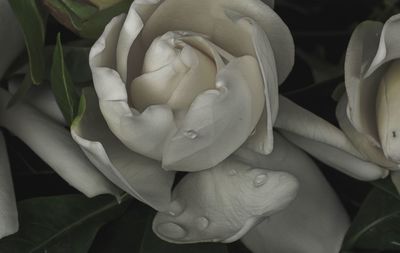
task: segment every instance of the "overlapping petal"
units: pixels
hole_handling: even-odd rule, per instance
[[[71,128],[71,132],[74,139],[81,147],[89,159],[105,176],[122,189],[138,199],[158,210],[163,210],[170,201],[172,184],[174,179],[174,173],[164,171],[158,162],[137,154],[125,147],[111,132],[108,128],[102,116],[98,106],[98,100],[93,89],[87,89],[84,93],[84,100],[82,100],[81,108],[85,108],[81,115],[75,119]]]
[[[347,112],[349,119],[354,127],[361,133],[367,136],[368,139],[376,145],[379,145],[379,140],[376,123],[376,109],[375,107],[376,95],[384,69],[381,69],[368,77],[364,77],[364,74],[378,48],[379,39],[382,29],[382,23],[367,21],[358,26],[354,32],[349,43],[346,55],[345,68],[345,81],[348,100],[348,105]]]
[[[18,228],[18,215],[13,184],[11,174],[10,167],[6,145],[4,138],[2,133],[0,131],[0,239],[13,233],[17,232]]]
[[[298,187],[297,180],[289,173],[267,169],[260,169],[241,162],[234,158],[228,158],[212,169],[187,174],[178,184],[174,190],[173,200],[166,212],[158,213],[153,222],[153,230],[160,237],[167,241],[175,243],[213,242],[223,242],[228,243],[237,240],[256,224],[266,217],[273,215],[284,208],[295,198]],[[279,169],[276,163],[273,169]]]
[[[374,180],[388,176],[388,171],[373,163],[368,161],[368,158],[362,155],[353,145],[343,132],[326,121],[300,107],[284,97],[280,97],[280,111],[275,126],[291,141],[302,148],[309,153],[327,164],[349,175],[362,180]]]
[[[163,167],[168,169],[190,171],[195,171],[209,168],[215,166],[226,158],[242,144],[243,144],[256,126],[264,107],[264,101],[263,90],[263,85],[261,76],[256,59],[250,56],[245,56],[231,60],[217,75],[216,90],[209,90],[201,94],[194,100],[179,129],[176,134],[169,139],[165,148],[163,155]]]
[[[141,113],[129,107],[126,86],[118,72],[114,69],[116,66],[116,51],[118,40],[118,35],[125,19],[124,15],[117,16],[107,25],[103,34],[92,48],[89,59],[93,75],[93,80],[100,104],[100,108],[105,119],[112,132],[118,137],[120,141],[135,152],[145,155],[154,159],[161,160],[161,155],[164,141],[171,131],[175,131],[175,125],[172,111],[168,106],[162,105],[156,105],[149,107]]]
[[[236,154],[242,161],[253,166],[273,170],[277,170],[289,173],[295,176],[299,181],[300,186],[296,199],[286,208],[280,212],[273,215],[260,224],[256,226],[245,235],[242,240],[249,249],[255,253],[277,252],[282,253],[291,253],[295,252],[300,253],[334,253],[339,252],[342,241],[349,225],[349,220],[346,213],[331,187],[317,167],[308,156],[283,138],[279,134],[275,134],[274,150],[270,155],[266,156],[256,153],[248,149],[240,149]]]
[[[96,196],[102,194],[112,194],[119,197],[120,191],[93,166],[84,155],[77,144],[72,139],[69,132],[62,126],[56,123],[32,107],[23,103],[18,104],[8,109],[6,107],[11,95],[4,90],[0,88],[0,125],[6,128],[27,144],[30,148],[71,185],[89,197]]]

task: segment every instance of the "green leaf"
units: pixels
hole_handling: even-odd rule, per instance
[[[55,95],[58,104],[67,122],[70,124],[76,115],[78,111],[79,103],[79,96],[75,90],[75,88],[68,71],[65,65],[62,46],[61,43],[60,34],[58,34],[57,39],[57,43],[54,51],[53,58],[53,62],[51,70],[51,84],[53,92]]]
[[[62,1],[68,8],[68,9],[82,20],[86,20],[91,16],[97,12],[98,10],[97,8],[88,4],[86,4],[82,2],[74,0],[62,0]]]
[[[25,42],[27,49],[29,58],[30,72],[33,84],[40,84],[43,80],[45,72],[44,44],[45,36],[45,22],[41,12],[38,7],[36,0],[11,0],[9,2],[22,28],[24,35]]]
[[[228,253],[227,245],[219,243],[182,244],[172,244],[161,240],[152,232],[152,222],[155,212],[147,206],[136,201],[131,201],[133,203],[124,215],[118,219],[104,227],[99,233],[89,253],[129,252],[142,253],[216,253]]]
[[[77,33],[82,21],[81,21],[79,17],[70,11],[68,7],[60,0],[43,0],[43,2],[44,6],[48,8],[49,13],[60,23],[66,27],[70,30],[76,33]]]
[[[346,250],[353,250],[357,249],[366,250],[393,250],[400,251],[400,202],[397,193],[392,191],[393,186],[390,180],[383,180],[377,183],[378,187],[375,187],[366,198],[347,234],[345,239],[343,248]]]
[[[124,0],[110,7],[100,11],[93,15],[90,19],[83,23],[79,30],[80,35],[85,38],[93,39],[97,39],[102,33],[105,27],[110,21],[114,17],[122,13],[127,13],[130,6],[133,0]]]
[[[33,84],[29,74],[26,74],[21,84],[15,94],[14,93],[7,105],[7,108],[9,108],[18,103],[23,99]]]
[[[89,199],[81,195],[65,195],[63,196],[37,198],[20,202],[18,206],[20,221],[20,229],[18,233],[0,240],[0,252],[27,253],[41,253],[45,252],[58,253],[86,253],[90,247],[95,236],[100,228],[108,222],[120,216],[126,209],[128,202],[119,205],[112,196],[101,196],[91,199]]]

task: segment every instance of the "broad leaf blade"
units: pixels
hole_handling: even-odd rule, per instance
[[[57,43],[54,51],[53,58],[53,62],[51,70],[51,84],[53,92],[55,95],[58,104],[67,122],[70,124],[74,118],[77,113],[79,105],[79,96],[75,90],[74,85],[72,81],[69,73],[65,65],[63,51],[61,43],[60,34],[58,34],[57,39]]]
[[[149,207],[134,200],[133,203],[124,215],[118,219],[104,227],[97,237],[89,253],[129,252],[142,253],[217,253],[228,253],[227,245],[219,243],[181,244],[174,244],[163,241],[154,234],[152,230],[152,222],[155,212]]]
[[[24,34],[25,42],[27,49],[29,58],[30,72],[33,84],[40,84],[43,80],[45,72],[44,44],[45,36],[45,22],[43,17],[38,7],[36,0],[11,0],[9,2],[22,28]]]
[[[389,180],[385,180],[378,183],[379,187],[375,187],[370,193],[365,200],[350,228],[346,236],[343,248],[346,250],[353,250],[357,249],[366,250],[391,250],[400,251],[400,203],[399,199],[392,190],[393,186]]]
[[[126,204],[118,204],[114,197],[108,196],[101,196],[93,199],[89,199],[81,195],[66,195],[54,197],[37,198],[20,202],[18,206],[20,217],[20,228],[19,232],[0,241],[0,252],[27,253],[41,253],[45,252],[60,253],[86,253],[90,247],[95,236],[99,229],[106,223],[120,216],[126,208]]]
[[[102,33],[105,27],[110,21],[114,17],[122,13],[127,13],[130,6],[133,0],[125,0],[116,4],[111,7],[105,9],[98,12],[92,16],[85,22],[82,25],[80,29],[80,35],[85,38],[94,39],[98,39]]]

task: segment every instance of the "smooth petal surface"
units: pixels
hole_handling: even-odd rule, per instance
[[[377,146],[365,135],[358,132],[354,127],[349,120],[347,116],[346,110],[347,106],[347,97],[343,96],[340,100],[337,106],[336,111],[336,116],[340,127],[343,131],[360,153],[370,161],[388,169],[392,169],[397,167],[395,163],[387,159],[384,154],[381,148]]]
[[[125,145],[137,153],[156,159],[161,160],[161,154],[165,138],[169,135],[171,131],[176,131],[172,110],[166,106],[151,106],[141,113],[131,109],[128,104],[128,97],[125,84],[121,78],[118,72],[114,70],[116,62],[116,51],[118,36],[125,19],[124,15],[117,16],[107,25],[103,34],[91,49],[89,61],[92,69],[94,85],[100,102],[100,108],[105,119],[109,127],[115,136]]]
[[[112,194],[119,197],[120,191],[110,182],[91,164],[71,137],[70,133],[62,126],[54,122],[30,106],[22,103],[15,105],[11,109],[6,109],[7,102],[10,98],[10,94],[0,88],[0,125],[6,128],[19,138],[26,144],[64,179],[75,188],[89,197],[93,197],[102,194]]]
[[[160,163],[137,154],[125,147],[111,132],[108,128],[102,116],[98,106],[98,100],[93,90],[89,89],[84,91],[86,103],[86,109],[79,117],[75,119],[71,128],[71,132],[74,139],[81,147],[89,159],[105,176],[122,189],[138,199],[158,210],[163,210],[171,199],[171,190],[174,179],[174,173],[165,171],[161,168]]]
[[[7,0],[0,0],[0,34],[3,34],[0,37],[0,79],[2,78],[4,73],[7,69],[13,60],[23,51],[24,45],[23,35],[17,20],[14,15],[10,6]]]
[[[273,171],[250,166],[234,159],[228,158],[212,169],[187,174],[178,184],[174,190],[173,201],[166,212],[157,214],[153,222],[153,231],[161,238],[167,241],[175,243],[214,242],[223,242],[228,243],[237,240],[256,224],[266,217],[270,216],[283,209],[295,198],[298,185],[296,179],[288,173],[279,171]]]
[[[225,13],[228,10],[238,13],[244,17],[248,17],[252,19],[261,26],[270,41],[274,53],[278,71],[278,77],[279,83],[282,83],[289,73],[294,63],[294,46],[292,37],[287,27],[275,12],[268,6],[258,0],[251,0],[247,1],[237,0],[209,0],[199,1],[193,0],[185,1],[185,4],[178,0],[165,0],[149,19],[144,28],[143,33],[144,44],[149,45],[153,39],[169,31],[174,31],[179,30],[196,32],[204,34],[210,37],[210,40],[230,53],[236,56],[251,55],[255,56],[254,50],[251,47],[250,37],[240,35],[244,32],[228,18]]]
[[[400,27],[400,14],[393,16],[384,24],[380,38],[379,45],[378,50],[377,48],[376,54],[371,64],[365,74],[366,77],[370,76],[374,72],[380,67],[391,60],[400,58],[400,36],[398,35],[398,31]]]
[[[374,180],[388,176],[388,171],[373,163],[367,162],[367,158],[357,151],[345,134],[333,125],[295,104],[284,97],[280,97],[280,110],[275,127],[279,129],[283,134],[287,138],[292,142],[323,162],[351,176],[361,180]]]
[[[196,171],[213,167],[229,156],[233,152],[246,141],[257,124],[264,107],[263,85],[261,76],[256,59],[250,56],[247,56],[235,59],[228,63],[226,67],[217,74],[216,90],[209,90],[198,96],[192,104],[182,123],[180,128],[175,135],[169,138],[163,154],[163,168],[171,170]]]
[[[18,228],[18,215],[13,184],[11,174],[10,167],[6,145],[4,138],[2,133],[0,131],[0,239],[4,237],[12,234],[17,232]]]
[[[376,96],[381,77],[383,72],[380,70],[367,78],[363,77],[367,67],[371,62],[377,50],[382,27],[382,23],[367,21],[359,25],[354,32],[349,43],[346,55],[345,66],[345,84],[349,103],[348,104],[347,113],[350,121],[357,130],[359,132],[365,135],[375,143],[375,145],[379,145],[379,141],[376,123],[376,110],[375,106]]]
[[[246,246],[255,253],[337,253],[340,249],[342,241],[349,226],[349,220],[345,211],[329,184],[312,160],[303,152],[277,134],[274,135],[275,142],[273,151],[269,156],[264,156],[246,149],[241,149],[235,154],[246,163],[256,167],[282,171],[294,175],[299,181],[299,190],[296,199],[286,208],[280,212],[271,216],[263,222],[252,229],[242,239]]]
[[[268,126],[267,115],[265,111],[265,109],[256,127],[247,140],[243,145],[243,147],[245,147],[261,154],[268,155],[266,154],[272,153],[271,152],[273,148],[273,140],[272,129],[270,133]]]
[[[24,102],[30,104],[42,113],[49,117],[56,122],[60,124],[65,126],[67,125],[63,115],[59,107],[52,91],[49,86],[43,85],[39,85],[41,86],[36,86],[32,87],[29,91],[24,97]],[[11,79],[8,86],[10,94],[14,94],[17,91],[20,85],[22,80],[16,79]]]
[[[380,83],[378,92],[376,105],[377,107],[377,123],[379,136],[383,152],[387,158],[398,164],[400,163],[400,115],[399,111],[400,105],[400,60],[395,60],[389,64],[387,71],[384,75]]]

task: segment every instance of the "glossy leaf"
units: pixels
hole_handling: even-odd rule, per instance
[[[38,5],[38,1],[34,0],[13,0],[9,2],[22,28],[24,35],[25,42],[27,49],[29,58],[30,72],[33,84],[40,84],[43,80],[45,72],[44,44],[45,36],[45,20],[43,17]]]
[[[377,183],[375,188],[370,192],[362,206],[346,236],[343,248],[346,250],[389,250],[400,251],[400,200],[390,180],[384,180]]]
[[[100,228],[106,223],[120,216],[126,208],[127,204],[118,204],[114,197],[108,196],[101,196],[93,199],[89,199],[81,195],[65,195],[60,196],[30,199],[20,202],[18,206],[20,218],[20,228],[19,232],[0,241],[0,252],[27,253],[41,253],[46,252],[59,253],[63,252],[86,253],[90,247],[95,236]]]
[[[79,103],[79,96],[75,90],[74,85],[71,78],[68,70],[65,65],[62,45],[61,44],[60,34],[58,34],[57,39],[57,43],[54,51],[53,58],[53,62],[51,70],[51,83],[52,89],[54,93],[58,104],[67,122],[70,124],[78,111]]]
[[[105,27],[109,22],[112,18],[122,13],[127,13],[128,10],[133,0],[124,0],[110,7],[100,11],[90,17],[90,19],[83,23],[79,30],[80,35],[85,38],[93,39],[97,39],[102,33]]]
[[[133,203],[125,214],[117,220],[109,224],[102,229],[98,235],[89,253],[129,252],[142,253],[212,253],[227,253],[229,252],[226,244],[214,243],[188,244],[172,244],[161,240],[152,232],[152,221],[155,214],[153,210],[147,206],[136,201],[133,201]]]

